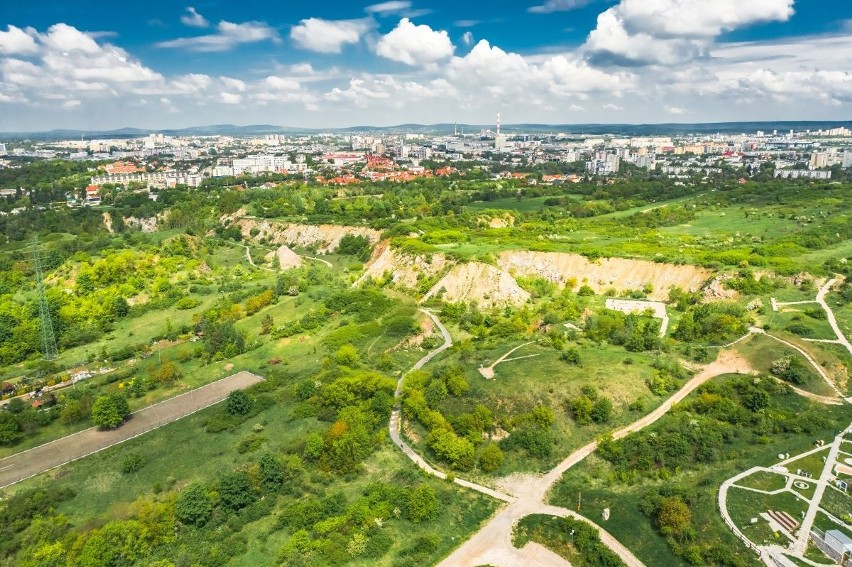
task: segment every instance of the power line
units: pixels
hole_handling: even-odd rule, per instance
[[[31,243],[31,250],[36,281],[37,298],[39,310],[40,326],[43,356],[45,360],[51,360],[57,358],[58,354],[57,346],[49,306],[47,301],[41,264],[41,257],[38,239],[36,236]]]

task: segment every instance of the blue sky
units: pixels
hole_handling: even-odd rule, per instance
[[[261,0],[121,3],[79,0],[75,2],[5,3],[0,9],[0,131],[63,128],[103,129],[125,126],[157,128],[220,123],[263,123],[317,127],[374,124],[457,122],[490,123],[498,110],[506,123],[689,122],[742,120],[849,119],[852,85],[848,53],[852,52],[852,2],[809,0],[511,0],[343,2],[270,2]]]

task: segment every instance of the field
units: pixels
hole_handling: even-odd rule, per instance
[[[805,390],[821,396],[832,396],[836,395],[834,391],[816,372],[802,355],[770,338],[763,336],[754,336],[736,345],[736,349],[747,359],[755,370],[765,374],[770,374],[772,363],[783,357],[791,357],[797,359],[804,368],[802,382],[795,385]],[[814,349],[813,345],[807,345],[808,350]],[[792,336],[787,339],[792,340]]]
[[[460,365],[471,390],[461,399],[448,398],[440,407],[442,414],[452,417],[471,410],[472,404],[483,404],[492,409],[501,428],[509,428],[512,416],[524,413],[539,405],[554,408],[553,432],[555,441],[551,457],[538,458],[518,452],[507,452],[503,466],[494,473],[500,476],[520,471],[547,471],[565,455],[603,433],[635,420],[643,412],[652,410],[662,401],[649,391],[645,381],[655,372],[651,365],[658,357],[642,353],[630,353],[618,346],[593,344],[586,341],[578,345],[582,366],[573,366],[559,360],[559,352],[541,345],[532,344],[516,352],[515,356],[535,356],[501,363],[495,369],[495,379],[484,379],[477,369],[488,365],[520,343],[498,343],[486,350],[477,351],[471,361],[462,362],[452,352],[435,361],[439,365]],[[591,388],[613,402],[613,417],[605,424],[578,425],[570,413],[570,400],[580,395],[584,387]],[[431,452],[425,445],[426,432],[421,428],[414,428],[421,452],[430,456]],[[617,380],[613,375],[612,368],[619,368]],[[630,403],[642,410],[629,410]]]
[[[551,503],[576,509],[580,501],[582,514],[596,521],[600,520],[602,510],[608,506],[612,512],[610,519],[602,525],[648,565],[687,565],[683,557],[672,553],[672,549],[682,549],[676,541],[669,544],[656,527],[652,519],[642,512],[642,501],[647,495],[669,490],[688,495],[694,528],[699,535],[697,542],[721,542],[749,565],[759,565],[757,557],[740,544],[723,523],[716,510],[716,496],[723,481],[740,471],[759,465],[776,462],[776,454],[787,451],[793,454],[813,447],[811,437],[783,434],[761,439],[757,444],[753,433],[742,431],[726,446],[723,456],[712,464],[688,466],[678,471],[664,472],[656,476],[644,474],[625,483],[606,460],[596,457],[589,458],[566,474],[551,494]],[[795,516],[803,508],[789,492],[772,497],[732,487],[728,507],[738,525],[750,525],[750,519],[771,505],[781,507]],[[782,412],[790,412],[790,419],[804,408],[830,414],[826,430],[811,432],[818,438],[830,439],[836,432],[835,423],[848,423],[852,415],[847,407],[819,408],[797,396],[782,395],[771,402]],[[760,475],[753,479],[745,479],[741,484],[758,488],[779,488],[780,480],[767,475]],[[667,416],[650,428],[652,432],[670,431],[675,417]],[[816,456],[806,458],[800,466],[820,472],[823,459]],[[759,535],[768,541],[775,541],[775,535],[767,529],[756,527],[762,531]],[[693,394],[689,399],[696,400],[701,394]],[[727,379],[723,377],[715,379],[724,383]]]
[[[391,407],[402,407],[403,434],[418,453],[447,474],[495,487],[505,475],[544,472],[590,441],[599,440],[599,450],[570,470],[553,489],[550,500],[599,522],[647,565],[758,565],[758,560],[724,527],[714,500],[723,481],[748,467],[776,463],[778,453],[800,453],[850,421],[849,405],[816,405],[768,376],[774,372],[817,400],[835,393],[797,351],[759,333],[735,345],[757,376],[717,376],[647,429],[615,442],[607,435],[656,409],[726,345],[757,327],[805,349],[846,392],[851,356],[839,345],[807,341],[835,338],[816,303],[770,309],[770,301],[811,301],[825,279],[846,273],[850,246],[848,186],[798,183],[644,179],[595,180],[566,187],[487,178],[481,170],[464,177],[334,188],[290,179],[273,188],[235,190],[209,179],[202,191],[165,190],[156,201],[115,190],[109,208],[51,211],[43,227],[34,211],[0,216],[0,375],[8,410],[0,412],[0,459],[92,426],[95,401],[122,399],[134,412],[243,370],[267,378],[226,401],[123,443],[2,490],[0,561],[23,567],[62,564],[110,565],[109,552],[144,567],[327,566],[336,565],[404,567],[435,564],[468,538],[499,506],[495,500],[424,474],[387,440]],[[733,487],[730,512],[762,542],[779,541],[763,521],[751,527],[750,520],[772,506],[797,514],[814,487],[772,496]],[[531,515],[515,536],[548,545],[576,565],[594,567],[598,552],[576,548],[566,522]],[[60,356],[43,360],[38,299],[24,237],[39,231],[43,248],[46,296]],[[663,338],[654,318],[605,310],[608,297],[663,300],[672,322]],[[382,274],[352,286],[389,246],[410,290]],[[426,307],[448,327],[454,345],[417,372],[408,369],[445,339],[419,308]],[[852,322],[848,288],[840,288],[826,298],[847,333]],[[265,259],[286,238],[303,265],[283,271]],[[760,472],[742,480],[740,486],[772,491],[784,488],[783,476]],[[148,234],[121,227],[122,219],[160,217],[160,229]],[[830,490],[825,508],[839,516],[849,509],[848,496]],[[820,453],[792,464],[816,476],[822,471]],[[436,284],[451,266],[472,276]],[[568,256],[500,254],[507,251],[570,252]],[[132,420],[105,435],[132,432]],[[112,215],[114,235],[103,226],[103,214]],[[304,225],[277,230],[279,220]],[[681,514],[675,524],[662,510]],[[417,303],[434,286],[429,302]]]
[[[225,473],[252,461],[256,451],[283,451],[311,432],[320,431],[323,425],[316,420],[295,417],[292,404],[281,403],[256,415],[232,431],[205,433],[204,425],[219,408],[208,409],[161,428],[141,437],[66,466],[58,471],[17,485],[16,492],[47,486],[57,489],[70,486],[75,492],[74,497],[61,504],[57,510],[75,524],[95,523],[126,514],[138,498],[158,498],[199,481],[208,482]],[[434,523],[420,526],[388,520],[384,525],[396,544],[383,561],[356,563],[352,565],[392,565],[391,558],[405,546],[405,542],[426,534],[438,534],[441,543],[431,556],[433,561],[443,555],[490,514],[494,508],[493,501],[437,481],[430,481],[446,498],[441,514]],[[398,482],[400,473],[406,478],[417,477],[416,468],[385,440],[380,449],[364,462],[363,473],[348,480],[340,480],[331,475],[318,475],[311,479],[319,491],[340,491],[349,499],[357,498],[369,482]],[[275,565],[278,551],[291,534],[275,526],[275,504],[272,514],[244,525],[237,535],[246,542],[244,551],[229,561],[230,566]],[[144,464],[139,470],[129,474],[121,473],[121,464],[127,457],[138,455]],[[247,439],[260,439],[248,453],[237,449]],[[179,455],[174,452],[175,446],[181,448]]]

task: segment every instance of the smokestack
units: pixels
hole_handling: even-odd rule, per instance
[[[499,135],[500,133],[500,125],[501,127],[500,121],[500,112],[497,113],[496,133]]]

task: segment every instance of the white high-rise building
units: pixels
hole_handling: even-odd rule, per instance
[[[828,153],[822,152],[815,152],[811,154],[809,166],[811,170],[823,168],[828,166]]]

